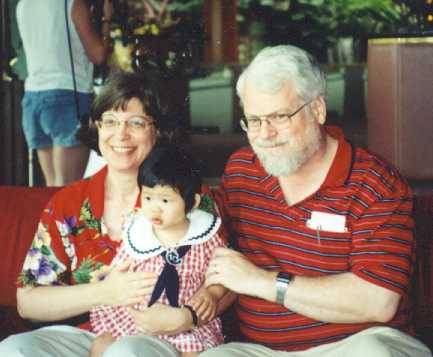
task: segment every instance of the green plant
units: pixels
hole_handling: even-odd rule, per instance
[[[316,55],[320,60],[325,61],[327,49],[334,47],[341,37],[353,37],[355,42],[364,41],[369,36],[391,33],[415,31],[423,28],[421,11],[425,4],[425,0],[238,0],[241,15],[248,15],[253,7],[255,15],[260,14],[259,18],[267,22],[268,36],[268,42],[272,44],[289,42],[300,45]]]
[[[293,21],[298,21],[304,17],[303,21],[309,23],[313,31],[319,31],[325,35],[325,39],[328,44],[333,43],[340,37],[350,36],[357,37],[364,37],[370,34],[378,34],[393,31],[400,21],[401,15],[398,8],[392,0],[298,0],[295,2],[299,5],[297,13],[292,16]]]
[[[426,0],[394,0],[398,8],[401,15],[401,19],[400,30],[403,32],[417,32],[425,30],[433,30],[433,20],[431,17],[433,13],[433,2]]]
[[[193,72],[199,63],[204,39],[202,23],[202,15],[203,0],[118,0],[116,4],[112,33],[115,39],[113,64],[127,70],[157,70],[169,74],[188,73]]]
[[[400,15],[398,10],[392,0],[365,0],[361,1],[353,0],[342,0],[339,4],[337,20],[341,22],[340,31],[341,35],[351,35],[360,36],[375,33],[379,33],[393,29],[400,19]]]

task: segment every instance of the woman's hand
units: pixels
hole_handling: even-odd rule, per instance
[[[168,335],[173,335],[193,329],[193,324],[191,314],[186,308],[178,308],[167,305],[157,303],[142,311],[131,308],[128,310],[135,322],[138,331],[142,334],[154,336],[163,334]]]
[[[144,296],[151,294],[157,281],[158,275],[153,272],[128,272],[127,270],[131,261],[127,261],[122,264],[113,268],[105,279],[99,283],[101,288],[101,304],[108,305],[120,305],[124,306],[131,305],[142,302]]]

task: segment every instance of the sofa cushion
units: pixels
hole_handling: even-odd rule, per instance
[[[1,288],[0,299],[0,305],[16,305],[16,289],[15,284],[17,276],[22,267],[24,258],[33,238],[41,212],[50,198],[60,188],[47,188],[0,186],[0,250],[1,254],[0,263],[0,284]]]
[[[32,328],[26,324],[26,321],[19,316],[15,306],[0,306],[0,341],[12,334],[14,334],[27,331]]]

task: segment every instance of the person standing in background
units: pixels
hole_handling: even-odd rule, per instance
[[[89,111],[93,98],[93,65],[103,63],[107,57],[109,45],[109,27],[113,11],[111,0],[104,0],[101,35],[97,32],[91,17],[90,6],[86,0],[20,0],[17,6],[17,21],[27,60],[28,76],[25,81],[25,93],[22,101],[23,129],[29,149],[36,149],[38,157],[47,186],[62,186],[81,178],[86,167],[89,150],[76,139],[75,135],[80,123],[79,118]],[[74,76],[76,81],[77,101],[74,92]]]

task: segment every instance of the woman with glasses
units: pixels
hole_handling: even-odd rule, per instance
[[[110,270],[109,266],[121,242],[121,233],[125,215],[140,204],[137,180],[138,169],[155,144],[157,138],[169,133],[176,123],[169,119],[167,106],[156,83],[142,75],[119,73],[111,77],[92,106],[90,132],[97,135],[99,151],[108,164],[92,177],[77,182],[59,191],[51,200],[42,214],[38,228],[18,279],[17,303],[19,312],[23,318],[40,321],[59,321],[83,316],[93,307],[99,305],[116,305],[131,306],[153,291],[158,274],[147,272],[127,272],[128,262],[119,267]],[[56,325],[13,336],[0,343],[0,356],[88,356],[95,335],[89,332],[88,316],[84,316],[84,322],[78,328],[64,325]],[[137,314],[136,324],[148,335],[171,334],[192,329],[194,320],[191,312],[185,308],[156,305]],[[163,344],[138,339],[139,356],[162,355]],[[126,345],[125,355],[131,353]]]

